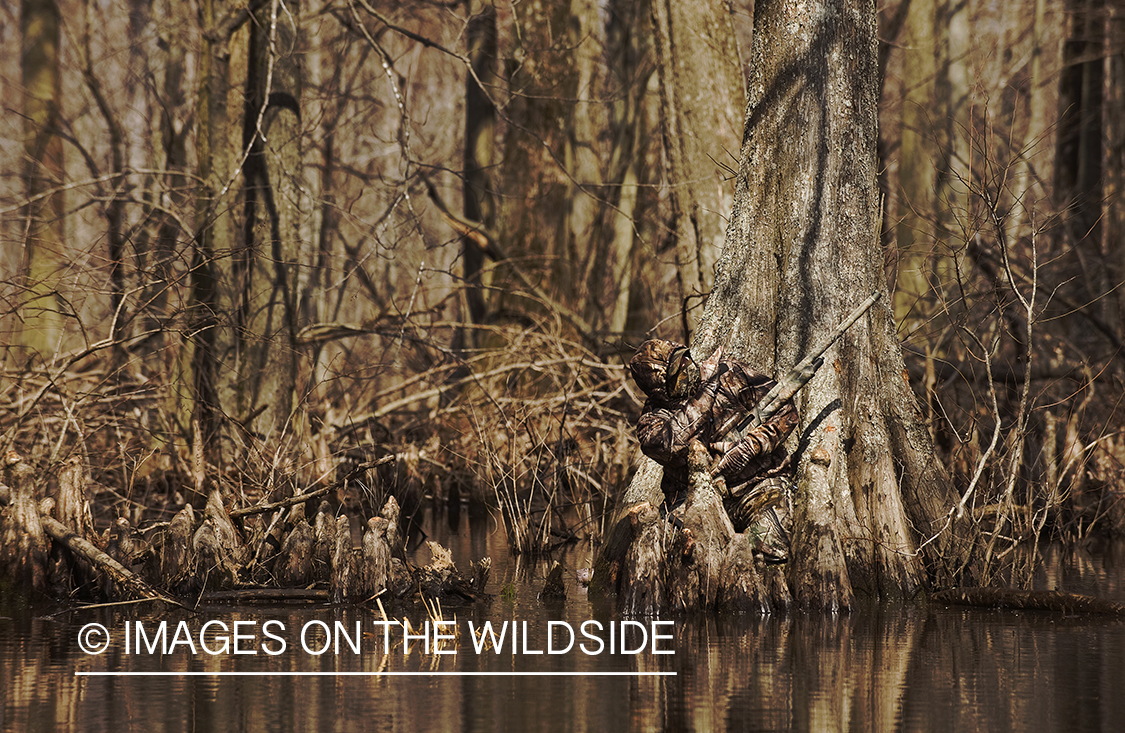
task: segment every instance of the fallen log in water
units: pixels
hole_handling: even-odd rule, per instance
[[[199,602],[205,604],[291,603],[296,602],[326,602],[330,600],[330,592],[326,589],[286,588],[245,588],[236,590],[204,592],[199,598]]]
[[[1096,614],[1125,615],[1125,604],[1115,602],[1090,596],[1056,591],[1040,591],[994,588],[957,588],[935,592],[929,596],[931,602],[944,604],[1006,609],[1050,611],[1068,614]]]
[[[461,575],[454,565],[450,551],[437,543],[428,541],[427,546],[431,553],[431,562],[414,575],[418,592],[422,598],[430,601],[439,600],[445,605],[461,605],[472,602],[481,596],[490,573],[491,559],[487,557],[473,563],[468,577]]]
[[[116,560],[83,538],[77,535],[65,525],[49,516],[41,516],[40,519],[45,532],[64,545],[74,554],[87,560],[95,567],[110,576],[112,580],[121,586],[129,589],[141,597],[164,601],[176,605],[182,605],[167,594],[153,588],[133,572],[123,566]]]

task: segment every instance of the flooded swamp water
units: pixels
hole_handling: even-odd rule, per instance
[[[1108,617],[907,605],[879,605],[840,617],[796,613],[765,618],[714,615],[628,622],[588,599],[574,572],[591,561],[591,548],[578,545],[556,556],[566,567],[567,599],[545,603],[537,598],[548,568],[510,556],[503,530],[486,518],[432,527],[433,538],[452,549],[459,568],[484,555],[492,557],[491,598],[470,608],[442,609],[440,626],[420,611],[409,615],[410,630],[386,621],[377,608],[340,609],[322,605],[220,607],[155,615],[147,604],[59,612],[59,608],[29,607],[17,598],[0,598],[0,731],[488,731],[685,730],[718,731],[1125,731],[1125,620]],[[1050,553],[1036,587],[1085,593],[1125,602],[1125,545],[1099,552]]]

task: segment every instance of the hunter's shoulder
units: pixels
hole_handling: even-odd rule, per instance
[[[770,388],[776,382],[772,378],[754,369],[743,362],[732,359],[724,359],[720,363],[716,376],[726,384],[748,387],[763,387]]]

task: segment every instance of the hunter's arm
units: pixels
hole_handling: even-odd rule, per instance
[[[712,471],[716,475],[734,476],[738,474],[757,458],[771,453],[782,445],[797,424],[797,413],[793,403],[789,400],[764,425],[745,430],[740,436],[736,429],[725,436],[726,440],[713,442],[711,448],[722,456]],[[773,380],[739,366],[732,370],[726,392],[731,393],[731,405],[738,405],[742,414],[748,415],[776,384]]]
[[[676,409],[666,408],[647,408],[637,424],[637,433],[642,451],[662,465],[680,465],[684,463],[688,446],[693,438],[699,438],[701,432],[708,429],[717,386],[712,383],[706,383],[698,395],[686,401]]]
[[[797,423],[797,413],[791,402],[787,403],[770,421],[763,425],[749,430],[744,436],[737,440],[712,444],[712,448],[723,455],[712,470],[712,474],[732,476],[740,474],[754,459],[771,453],[782,445]]]

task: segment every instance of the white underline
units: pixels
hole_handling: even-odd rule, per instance
[[[576,671],[529,671],[525,672],[513,671],[397,671],[371,672],[349,671],[340,672],[264,671],[215,671],[157,671],[153,672],[133,671],[76,671],[74,676],[107,677],[157,677],[162,676],[189,677],[254,677],[258,676],[297,677],[345,677],[349,676],[370,677],[418,676],[473,677],[551,677],[600,677],[621,676],[628,677],[677,676],[678,672]]]

